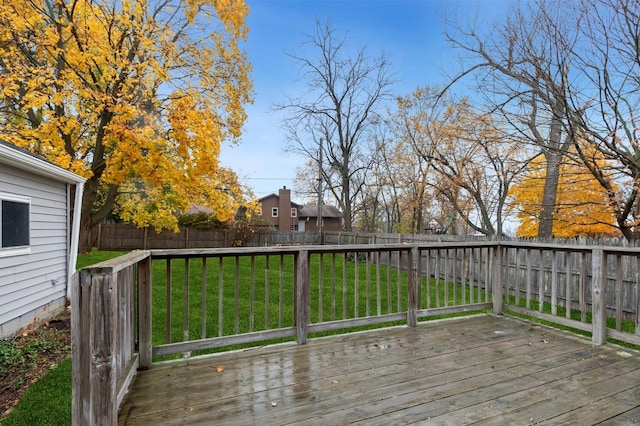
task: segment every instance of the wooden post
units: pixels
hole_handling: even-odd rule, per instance
[[[295,294],[295,319],[297,343],[302,345],[307,343],[307,328],[310,316],[310,282],[309,259],[309,254],[308,250],[300,250],[296,257],[297,268]]]
[[[73,282],[72,307],[72,425],[116,425],[118,420],[118,406],[133,376],[132,368],[136,365],[133,358],[133,333],[134,321],[132,320],[134,297],[133,267],[137,262],[142,262],[140,277],[142,293],[147,293],[147,300],[150,300],[150,260],[148,252],[132,252],[126,255],[80,270]],[[142,318],[150,318],[150,314],[142,309]]]
[[[410,251],[407,251],[408,258],[407,260],[408,292],[407,324],[410,327],[417,327],[417,317],[416,313],[417,307],[417,270],[416,261],[418,258],[418,251],[417,247],[412,247]]]
[[[97,249],[99,252],[102,248],[102,223],[101,221],[98,225],[98,230],[97,245]]]
[[[502,314],[502,299],[503,299],[501,282],[502,278],[502,247],[497,243],[493,248],[492,271],[491,280],[493,311],[494,314]]]
[[[603,249],[594,249],[592,252],[592,340],[596,345],[605,344],[607,340],[607,328],[606,323],[607,317],[606,296],[606,283],[607,279],[606,272],[606,256]]]
[[[113,322],[117,315],[117,287],[113,274],[93,275],[83,269],[80,273],[80,286],[76,279],[72,310],[72,322],[76,332],[72,336],[73,357],[72,366],[73,376],[72,423],[86,425],[116,425],[118,418],[116,365],[115,361],[116,351],[115,345],[117,340],[116,328]]]
[[[71,302],[71,320],[73,332],[71,336],[72,354],[72,425],[83,425],[90,424],[89,412],[90,408],[90,386],[91,354],[88,349],[91,345],[91,335],[88,330],[91,316],[90,307],[88,302],[91,289],[91,279],[89,274],[81,270],[74,275]]]
[[[88,307],[91,313],[90,325],[86,328],[91,335],[91,344],[88,353],[90,357],[90,370],[88,376],[84,380],[89,379],[88,387],[89,391],[88,403],[89,407],[82,407],[87,411],[88,420],[80,424],[95,425],[116,425],[118,416],[117,395],[117,384],[115,359],[116,329],[114,322],[117,309],[117,286],[113,274],[104,273],[90,275],[90,294]]]
[[[145,370],[151,367],[152,359],[152,341],[151,336],[152,332],[151,309],[152,304],[151,261],[150,256],[138,262],[138,325],[139,347],[139,370]]]

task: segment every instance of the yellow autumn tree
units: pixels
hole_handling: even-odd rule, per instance
[[[554,211],[552,236],[565,238],[581,236],[618,236],[615,226],[615,215],[608,202],[607,193],[584,165],[572,161],[570,156],[566,156],[564,162],[560,167],[557,202]],[[512,186],[510,193],[513,202],[511,207],[517,211],[516,216],[519,222],[516,234],[520,237],[534,237],[538,235],[539,216],[545,179],[545,165],[542,157],[538,157],[529,164],[528,170],[520,182]]]
[[[250,66],[241,45],[249,31],[244,22],[249,9],[243,0],[186,0],[166,1],[144,0],[0,0],[0,137],[40,155],[61,166],[87,178],[81,218],[81,249],[90,249],[89,231],[115,208],[126,218],[141,226],[176,229],[175,213],[197,203],[214,209],[220,220],[230,218],[244,196],[234,173],[218,164],[221,143],[237,143],[245,117],[244,105],[252,100]]]

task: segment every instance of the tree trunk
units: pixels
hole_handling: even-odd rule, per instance
[[[571,139],[567,137],[564,143],[562,141],[562,128],[563,106],[557,99],[552,106],[553,113],[549,133],[549,139],[543,151],[546,161],[546,172],[539,221],[538,238],[553,238],[553,229],[554,213],[556,205],[560,170],[560,166],[564,155],[569,146]]]
[[[556,205],[560,167],[562,156],[561,152],[553,151],[546,155],[546,175],[545,179],[539,221],[538,238],[553,238],[553,217]]]
[[[347,183],[347,188],[343,194],[345,200],[344,203],[344,210],[343,214],[344,222],[344,229],[348,232],[352,232],[353,228],[352,213],[352,207],[348,197],[350,196],[348,186],[349,186]]]
[[[97,233],[92,231],[94,230],[95,226],[91,224],[90,220],[88,221],[83,217],[80,224],[79,243],[78,249],[80,253],[90,253],[93,247],[95,247],[97,242]]]
[[[116,185],[109,185],[102,204],[99,209],[95,209],[95,203],[98,198],[99,192],[99,176],[95,174],[85,182],[85,190],[83,196],[80,226],[79,241],[79,252],[88,254],[95,245],[97,241],[97,233],[93,232],[94,228],[112,211],[118,191]]]

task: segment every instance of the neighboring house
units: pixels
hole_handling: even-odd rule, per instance
[[[262,207],[262,216],[269,221],[274,228],[279,232],[285,232],[298,231],[298,211],[302,206],[291,201],[291,191],[285,187],[279,189],[278,195],[272,194],[266,196],[259,199]]]
[[[343,215],[335,206],[322,205],[322,230],[327,231],[342,231],[342,221]],[[307,205],[299,210],[299,231],[315,232],[318,231],[317,223],[318,209],[317,205]]]
[[[279,189],[278,194],[271,194],[259,199],[262,206],[262,216],[271,222],[272,226],[279,232],[289,232],[293,231],[302,232],[318,232],[317,219],[318,213],[317,206],[310,205],[305,206],[291,201],[291,191],[285,187]],[[322,213],[323,222],[322,229],[328,231],[338,231],[342,229],[342,214],[339,210],[332,206],[322,206]]]
[[[39,158],[7,142],[0,140],[0,337],[6,337],[36,321],[42,321],[50,318],[64,309],[75,267],[77,255],[80,214],[72,214],[72,210],[79,213],[85,179]]]

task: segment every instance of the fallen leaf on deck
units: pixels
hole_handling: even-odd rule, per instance
[[[271,404],[272,407],[276,407],[277,406],[277,402],[276,401],[272,401]]]
[[[224,366],[221,365],[217,367],[217,371],[218,373],[222,373],[224,370]]]

